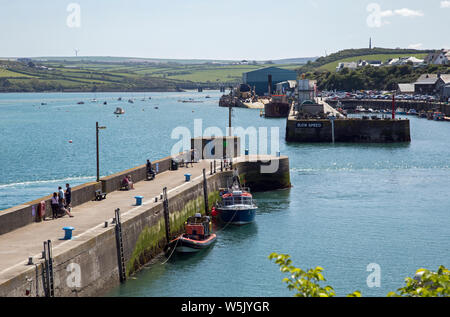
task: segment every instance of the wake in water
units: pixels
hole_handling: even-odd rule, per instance
[[[0,184],[0,189],[7,188],[14,188],[19,187],[23,188],[28,187],[33,187],[33,185],[49,184],[56,183],[76,182],[81,181],[85,181],[94,180],[96,176],[84,176],[82,177],[71,177],[62,179],[46,180],[30,181],[14,183],[6,184]]]

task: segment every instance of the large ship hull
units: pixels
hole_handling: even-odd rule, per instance
[[[290,105],[287,103],[276,102],[272,102],[265,105],[265,109],[264,113],[265,117],[270,118],[286,118],[289,116],[290,110]]]

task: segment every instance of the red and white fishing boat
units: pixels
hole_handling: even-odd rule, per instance
[[[213,245],[217,238],[216,234],[212,233],[212,225],[210,217],[206,216],[201,217],[201,214],[197,214],[193,217],[190,217],[185,224],[185,233],[179,236],[173,240],[169,243],[169,248],[177,252],[182,253],[189,253],[198,252],[204,249],[208,248]]]

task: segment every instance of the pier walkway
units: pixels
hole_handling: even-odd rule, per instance
[[[67,250],[75,243],[83,241],[87,238],[109,228],[103,228],[106,220],[110,226],[116,208],[120,208],[122,221],[132,217],[133,211],[137,213],[146,206],[153,204],[161,204],[159,197],[162,193],[163,188],[167,187],[169,199],[171,194],[183,189],[190,184],[203,182],[202,169],[206,168],[207,177],[210,173],[210,160],[203,160],[188,168],[180,168],[175,171],[167,171],[157,175],[156,179],[152,181],[142,181],[134,184],[134,190],[126,191],[116,191],[107,195],[107,199],[100,201],[91,201],[78,206],[72,209],[73,219],[66,216],[55,220],[49,219],[43,222],[31,224],[0,236],[0,284],[6,280],[29,268],[27,265],[29,257],[33,257],[33,263],[39,263],[43,249],[43,241],[52,240],[54,254]],[[72,240],[65,241],[59,240],[65,236],[62,228],[67,226],[75,227]],[[142,206],[136,206],[135,195],[144,197]],[[191,174],[191,182],[186,182],[184,176],[187,173]],[[158,197],[158,202],[154,203],[155,197]]]
[[[114,217],[115,209],[120,208],[122,223],[155,206],[162,205],[161,195],[164,187],[167,187],[168,198],[195,186],[203,182],[203,169],[205,169],[207,178],[210,178],[210,163],[214,160],[201,160],[192,167],[181,167],[175,171],[167,171],[160,173],[153,181],[142,181],[134,184],[134,190],[126,191],[115,191],[108,194],[106,199],[101,201],[90,201],[72,208],[73,219],[67,216],[53,220],[51,218],[45,221],[28,225],[7,233],[0,235],[0,286],[19,275],[29,271],[33,266],[27,265],[29,257],[33,257],[33,263],[38,264],[42,262],[43,241],[52,240],[54,258],[59,254],[68,254],[78,246],[97,237],[113,227],[112,221]],[[251,155],[238,157],[233,159],[233,165],[243,162],[269,161],[276,158],[268,155]],[[63,227],[74,227],[73,240],[61,240],[64,236]],[[136,206],[135,196],[143,196],[142,206]],[[220,160],[216,160],[216,171],[220,174]],[[191,174],[190,182],[186,182],[185,173]],[[108,227],[105,228],[105,221],[108,221]],[[157,203],[154,198],[158,197]]]

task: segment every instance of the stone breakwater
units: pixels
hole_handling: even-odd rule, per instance
[[[160,172],[155,181],[140,181],[135,184],[136,190],[131,192],[116,191],[121,175],[130,174],[137,180],[142,180],[142,167],[125,171],[102,179],[100,183],[87,184],[79,187],[89,196],[89,191],[100,188],[109,193],[107,199],[99,202],[91,201],[80,204],[75,210],[75,218],[67,218],[30,224],[0,236],[0,253],[4,255],[0,261],[0,296],[45,296],[45,264],[40,255],[43,241],[53,240],[53,283],[55,296],[94,296],[103,294],[111,288],[120,283],[119,274],[118,253],[115,225],[111,222],[115,208],[120,208],[123,246],[123,256],[126,277],[133,274],[161,253],[166,241],[166,237],[163,202],[154,200],[161,195],[162,188],[167,187],[170,230],[171,236],[180,233],[187,218],[198,212],[204,212],[205,208],[203,169],[207,170],[206,182],[209,208],[219,197],[219,189],[225,187],[232,171],[221,171],[218,163],[215,173],[210,174],[210,160],[201,161],[190,168],[168,171],[170,157],[160,161]],[[255,157],[247,156],[234,159],[233,168],[237,169],[241,178],[254,190],[274,190],[290,187],[289,162],[287,157]],[[60,241],[57,237],[64,235],[61,230],[65,224],[75,227],[74,240]],[[276,162],[277,168],[273,173],[265,174],[261,172],[261,167]],[[143,206],[133,205],[133,197],[138,194],[144,196]],[[191,174],[191,182],[186,182],[183,176],[187,172]],[[33,265],[27,265],[27,260],[32,255]],[[15,247],[9,241],[14,241]]]

